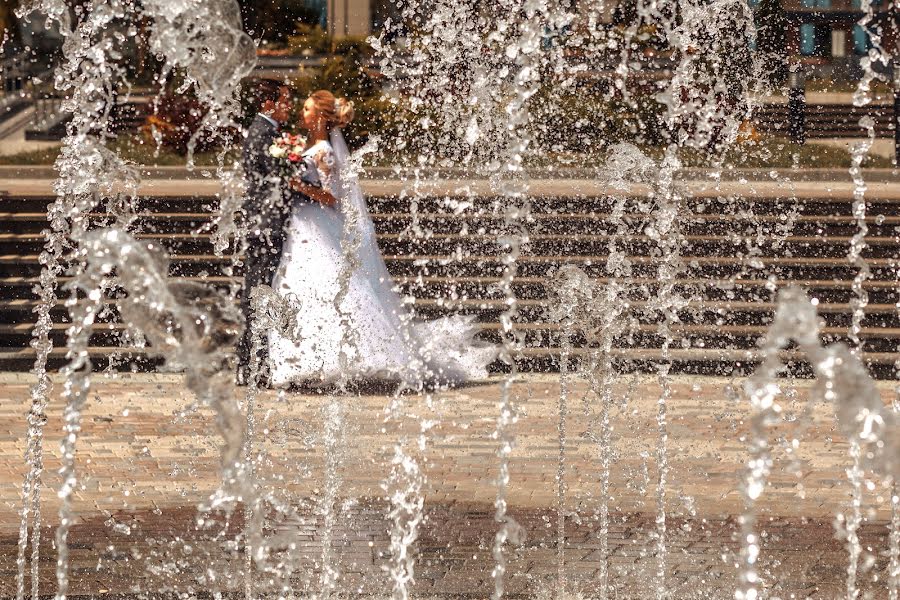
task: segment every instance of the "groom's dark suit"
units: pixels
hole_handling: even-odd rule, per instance
[[[271,285],[280,262],[285,235],[285,226],[290,213],[292,202],[298,202],[298,197],[309,201],[308,197],[292,192],[277,172],[275,160],[269,153],[269,148],[279,132],[278,125],[258,114],[250,126],[243,148],[242,161],[248,186],[244,206],[248,227],[244,285],[240,302],[246,325],[244,333],[237,349],[239,371],[246,373],[250,360],[251,339],[250,326],[251,313],[250,294],[253,288],[262,284]],[[264,364],[267,353],[267,342],[263,340],[261,356]]]

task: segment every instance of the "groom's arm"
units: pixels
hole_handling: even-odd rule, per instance
[[[336,205],[337,201],[331,192],[332,186],[332,171],[334,164],[333,153],[329,150],[321,150],[309,158],[309,167],[316,175],[316,179],[319,184],[320,188],[314,188],[309,194],[313,199],[322,204],[328,206]]]
[[[321,180],[314,160],[307,156],[303,161],[304,168],[299,181],[321,188],[322,186]]]
[[[316,163],[312,158],[306,157],[303,161],[303,169],[300,176],[292,178],[289,182],[290,189],[312,201],[329,206],[334,205],[336,201],[332,194],[322,188],[323,187]]]

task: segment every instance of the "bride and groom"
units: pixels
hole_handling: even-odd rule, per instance
[[[357,180],[349,165],[350,156],[341,131],[354,117],[353,105],[322,89],[305,100],[298,125],[308,133],[302,148],[290,149],[292,159],[306,165],[302,177],[285,175],[273,150],[292,116],[291,90],[287,86],[262,84],[262,105],[249,129],[243,149],[243,162],[248,188],[244,209],[249,221],[242,306],[248,325],[238,347],[238,379],[246,381],[250,359],[250,294],[257,285],[269,285],[297,310],[295,331],[287,332],[270,331],[260,357],[268,367],[269,383],[274,386],[322,384],[351,381],[395,381],[411,387],[436,383],[451,383],[486,377],[488,364],[497,356],[496,348],[473,339],[478,327],[471,317],[452,316],[431,321],[418,321],[403,305],[377,245],[374,226]]]

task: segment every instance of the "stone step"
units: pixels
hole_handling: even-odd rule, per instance
[[[415,276],[395,278],[402,294],[419,298],[438,298],[489,299],[502,297],[499,286],[502,281],[500,277],[465,276],[459,277]],[[679,278],[674,281],[676,293],[686,297],[712,302],[746,302],[756,305],[775,297],[768,279],[697,279]],[[828,280],[798,280],[791,283],[804,289],[821,302],[821,306],[847,305],[855,295],[852,289],[852,281]],[[38,297],[34,289],[39,283],[39,277],[0,277],[0,300],[31,301]],[[895,281],[879,281],[867,280],[861,285],[869,297],[870,305],[896,306],[900,291]],[[516,297],[524,300],[545,299],[547,295],[547,286],[553,279],[546,277],[516,277],[511,284]],[[629,277],[615,279],[616,283],[627,290],[626,297],[636,301],[653,296],[660,285],[657,278]],[[242,278],[221,276],[191,277],[186,275],[178,280],[206,284],[223,289],[242,284]],[[61,287],[72,281],[72,277],[60,277],[56,296],[65,300],[70,294]],[[597,277],[592,280],[598,286],[608,285],[611,280],[606,277]],[[122,293],[119,287],[113,286],[108,290],[109,294]]]
[[[845,257],[854,238],[843,236],[795,236],[686,235],[681,237],[680,252],[687,257],[743,254],[753,247],[764,253],[775,253],[796,257]],[[604,235],[530,233],[527,246],[521,251],[526,255],[598,255],[604,253],[613,245],[635,255],[656,255],[662,242],[657,236],[635,234],[626,236]],[[502,251],[500,231],[487,234],[434,234],[419,238],[401,234],[379,234],[377,239],[383,253],[397,255],[416,253],[428,255],[453,253],[459,255],[484,255]],[[162,248],[170,255],[211,254],[213,250],[213,235],[206,233],[139,233],[135,237]],[[0,254],[16,252],[39,252],[46,240],[42,234],[0,233]],[[896,237],[867,236],[862,256],[866,258],[895,258],[900,256],[900,243]]]
[[[755,257],[727,256],[682,256],[686,274],[695,277],[727,278],[757,269],[775,275],[782,281],[829,278],[851,280],[856,276],[857,268],[850,264],[845,257]],[[473,276],[489,274],[500,275],[504,269],[502,253],[488,255],[388,255],[384,257],[389,269],[394,277],[411,276],[422,274],[433,276]],[[517,261],[517,272],[526,276],[544,276],[564,264],[579,266],[590,276],[605,276],[607,256],[603,255],[523,255]],[[196,276],[218,266],[229,265],[233,259],[229,256],[218,256],[210,254],[193,254],[170,257],[170,274],[174,276]],[[0,254],[0,277],[21,276],[36,276],[40,273],[39,254]],[[884,281],[896,278],[896,269],[900,260],[893,258],[870,258],[866,260],[871,270],[872,279]],[[652,256],[629,256],[633,274],[648,277],[657,273],[659,259]]]
[[[768,330],[767,325],[733,325],[714,322],[676,323],[670,327],[671,343],[675,347],[731,350],[736,349],[755,349]],[[542,322],[516,323],[515,330],[524,335],[522,340],[526,348],[561,347],[564,333],[559,324]],[[618,348],[660,348],[664,340],[657,323],[631,323],[624,334],[615,337],[614,346]],[[862,350],[869,352],[895,352],[900,334],[900,327],[863,327],[859,334]],[[116,322],[98,322],[93,327],[91,339],[93,345],[99,347],[115,347],[127,343],[124,335],[128,329],[124,324]],[[0,346],[13,347],[26,347],[31,339],[32,323],[0,324]],[[480,338],[499,345],[502,341],[500,322],[480,322]],[[824,342],[848,341],[848,329],[845,325],[840,327],[826,326],[820,329]],[[69,324],[56,322],[51,327],[50,338],[56,346],[65,346]],[[574,330],[569,341],[577,347],[592,347],[600,342],[587,339],[583,333]],[[424,315],[430,317],[439,315]]]
[[[675,329],[698,339],[711,340],[715,338],[750,336],[749,344],[753,344],[771,323],[775,308],[773,303],[761,303],[753,306],[693,303],[686,308],[677,311],[678,322]],[[438,298],[417,300],[410,305],[419,318],[432,319],[457,314],[474,315],[477,320],[486,326],[499,322],[507,306],[504,300],[469,300],[448,302]],[[16,306],[11,306],[5,302],[0,306],[0,345],[28,344],[35,321],[34,310],[38,301],[12,301]],[[868,306],[861,321],[862,335],[873,343],[896,338],[895,332],[900,330],[900,320],[895,307],[888,305]],[[513,320],[517,325],[535,332],[542,331],[550,336],[560,328],[554,323],[548,322],[547,301],[523,300],[518,302],[518,314]],[[645,301],[629,303],[631,310],[621,318],[629,320],[628,331],[649,334],[656,332],[659,315],[652,304]],[[826,305],[822,307],[821,320],[830,335],[846,337],[852,321],[852,308],[846,305]],[[109,301],[95,321],[102,324],[119,323],[121,318],[115,301]],[[60,334],[66,330],[70,322],[69,313],[61,302],[52,309],[51,314]],[[538,339],[536,345],[547,343]]]
[[[408,212],[377,212],[370,215],[375,221],[393,222],[398,221],[406,226],[414,220],[421,224],[455,222],[502,222],[504,217],[490,214],[438,212],[420,212],[414,217]],[[690,224],[707,225],[731,223],[750,224],[781,224],[788,220],[788,215],[712,214],[692,214],[689,218]],[[532,218],[536,225],[546,222],[584,223],[595,226],[599,224],[614,224],[614,216],[610,213],[583,212],[579,213],[552,212],[533,214]],[[209,212],[165,212],[140,212],[133,215],[138,221],[156,224],[170,222],[211,223],[216,216]],[[849,215],[798,214],[789,218],[793,223],[835,226],[857,226],[857,218]],[[47,212],[12,212],[0,212],[0,223],[34,223],[47,226]],[[867,211],[866,224],[871,227],[883,225],[893,227],[900,227],[900,216],[877,214]],[[619,217],[624,223],[645,223],[649,215],[626,213]],[[90,213],[86,216],[93,222],[98,222],[111,218],[110,213]]]
[[[692,318],[708,319],[712,313],[727,322],[741,318],[756,320],[774,315],[777,306],[775,302],[716,301],[688,300],[683,308],[677,310],[683,321]],[[505,298],[462,298],[452,299],[444,296],[432,297],[414,297],[408,304],[420,312],[426,310],[438,317],[444,312],[478,313],[493,316],[507,310],[508,304]],[[29,317],[40,304],[40,299],[31,298],[27,299],[0,299],[0,331],[8,331],[7,325],[23,326],[34,322]],[[869,304],[864,307],[865,318],[877,319],[881,322],[900,319],[900,309],[897,304]],[[546,297],[532,299],[517,299],[518,310],[526,317],[542,320],[550,300]],[[850,303],[817,302],[817,309],[822,318],[841,317],[850,317],[854,308]],[[622,298],[629,312],[639,318],[644,315],[652,316],[656,314],[658,303],[645,300],[633,300]],[[70,299],[65,297],[58,297],[52,308],[63,317]],[[115,308],[122,300],[108,296],[103,301],[103,306]],[[1,315],[18,315],[20,319],[5,321]],[[757,316],[748,318],[748,314]]]
[[[504,223],[503,218],[489,215],[431,215],[413,220],[409,215],[385,213],[373,214],[373,221],[377,232],[382,235],[403,234],[411,239],[419,239],[437,235],[498,235],[511,230]],[[628,237],[644,235],[653,224],[647,216],[633,215],[623,217],[621,223],[614,222],[609,215],[603,214],[595,217],[587,215],[541,215],[534,218],[527,224],[530,235],[613,235]],[[745,238],[752,243],[758,237],[776,239],[784,237],[785,220],[774,217],[766,219],[756,217],[730,218],[707,216],[685,216],[682,220],[682,235],[701,237],[717,236],[734,240]],[[814,215],[795,217],[789,232],[792,238],[849,238],[857,234],[859,229],[856,220],[848,216],[829,218]],[[161,214],[159,218],[142,216],[137,220],[137,230],[149,234],[185,234],[214,232],[214,220],[208,215],[174,214]],[[28,241],[42,244],[44,232],[48,226],[45,217],[32,220],[0,220],[0,230],[9,235],[23,235],[36,236]],[[900,217],[870,216],[866,219],[867,239],[896,238],[900,235]],[[91,228],[107,225],[108,218],[96,217],[91,219]]]
[[[863,133],[859,125],[860,116],[867,115],[873,118],[877,137],[892,137],[895,124],[893,107],[889,105],[858,107],[852,105],[836,104],[825,105],[819,104],[807,104],[804,113],[808,137],[822,138],[827,137],[862,137]],[[788,111],[786,104],[770,104],[759,107],[755,112],[754,120],[763,131],[787,131]]]
[[[793,200],[786,185],[784,197],[759,196],[748,183],[746,197],[728,198],[710,190],[679,201],[682,241],[678,246],[684,268],[675,282],[675,292],[693,300],[677,314],[679,322],[673,323],[670,356],[682,369],[713,369],[717,373],[748,367],[774,313],[774,289],[793,282],[805,287],[819,300],[825,341],[846,340],[853,308],[853,279],[859,270],[845,258],[858,228],[850,195],[827,190]],[[610,244],[626,254],[630,265],[627,297],[631,313],[627,334],[615,339],[617,361],[658,361],[664,347],[653,302],[659,290],[660,242],[651,232],[657,203],[645,194],[632,194],[618,205],[624,212],[617,223],[610,212],[618,201],[606,196],[534,197],[528,225],[530,240],[519,259],[513,285],[520,311],[515,326],[523,335],[525,350],[517,361],[522,369],[549,370],[557,368],[562,333],[558,324],[547,322],[548,284],[560,264],[578,265],[600,284],[609,282],[606,266]],[[478,315],[482,339],[501,342],[500,315],[508,307],[498,285],[502,284],[506,199],[452,195],[416,199],[380,196],[368,199],[386,261],[403,294],[414,297],[413,308],[424,319],[459,313]],[[0,347],[0,368],[15,364],[27,368],[35,353],[28,347],[38,302],[33,288],[38,280],[49,196],[24,198],[0,197]],[[895,361],[900,329],[896,275],[900,260],[900,195],[882,189],[867,200],[866,258],[873,276],[862,285],[869,295],[860,347],[885,376]],[[137,204],[138,237],[169,251],[172,276],[225,288],[241,281],[221,274],[233,257],[213,255],[210,228],[217,205],[215,197],[141,198]],[[122,290],[110,289],[107,309],[97,324],[91,350],[100,358],[114,356],[123,338],[115,298]],[[67,313],[62,303],[69,293],[59,289],[51,338],[58,347],[65,343]],[[578,333],[572,340],[578,356],[585,356],[593,343]],[[99,210],[87,216],[92,225],[102,225],[110,216]],[[65,355],[57,350],[51,360],[62,364]],[[779,235],[790,221],[790,236]]]
[[[754,371],[760,359],[758,351],[737,349],[671,348],[666,351],[654,348],[617,348],[610,352],[614,366],[621,370],[650,368],[662,361],[671,363],[673,372],[735,376],[748,374]],[[149,369],[159,365],[162,361],[145,348],[88,347],[88,353],[98,370],[106,367],[105,363],[115,359],[119,368]],[[515,360],[520,370],[542,372],[559,371],[560,348],[529,348],[516,355]],[[900,352],[863,352],[860,357],[876,377],[891,379],[894,375],[894,365],[900,358]],[[33,365],[36,355],[34,348],[0,348],[0,368],[25,370]],[[788,365],[788,373],[808,376],[809,366],[804,355],[796,350],[788,350],[779,353],[781,360]],[[53,347],[48,358],[48,368],[57,369],[67,363],[66,349]],[[570,368],[577,368],[580,362],[592,359],[592,349],[573,348],[569,357]],[[491,372],[506,372],[508,367],[498,361],[491,365]]]
[[[710,190],[702,192],[695,191],[677,201],[678,206],[687,215],[740,214],[741,210],[748,214],[779,217],[792,209],[799,215],[852,216],[852,194],[824,189],[814,195],[790,194],[790,184],[783,184],[786,194],[775,197],[757,194],[750,182],[739,197],[730,196]],[[444,215],[493,215],[502,218],[510,202],[508,198],[485,196],[431,196],[418,198],[387,196],[373,196],[366,199],[370,213],[402,213],[406,215],[436,213]],[[531,217],[558,214],[609,214],[618,199],[608,196],[586,196],[545,196],[530,198],[529,203]],[[135,207],[137,213],[196,213],[215,214],[219,202],[215,197],[173,196],[159,197],[149,196],[139,198]],[[55,198],[44,196],[21,197],[0,195],[0,213],[45,212],[48,205]],[[876,193],[870,189],[867,196],[867,212],[872,215],[896,216],[900,194]],[[621,210],[626,214],[651,215],[657,203],[646,195],[632,195],[626,197]]]
[[[765,335],[768,326],[740,325],[726,325],[718,323],[701,323],[695,324],[677,323],[672,326],[672,331],[682,337],[689,335],[699,335],[757,336]],[[869,328],[864,327],[859,334],[861,338],[877,338],[900,339],[900,327],[889,328],[885,327]],[[0,323],[0,335],[23,334],[30,335],[34,323]],[[561,331],[561,326],[555,323],[541,322],[516,322],[515,327],[522,330],[535,331]],[[125,331],[126,326],[116,321],[105,322],[99,320],[94,323],[95,330],[99,332],[116,331]],[[822,335],[844,337],[847,333],[847,327],[826,327],[821,328]],[[656,333],[659,327],[656,323],[634,325],[629,331],[648,333]],[[52,324],[52,331],[63,332],[69,330],[70,324],[57,322]],[[485,322],[480,325],[485,331],[499,330],[500,324],[495,322]],[[461,305],[446,307],[455,314],[460,314]],[[477,303],[473,308],[478,308]]]

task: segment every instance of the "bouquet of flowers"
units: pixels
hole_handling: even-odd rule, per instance
[[[302,155],[306,142],[304,137],[286,132],[275,138],[269,148],[269,154],[274,160],[276,167],[282,177],[288,180],[298,178],[313,184],[315,178],[315,168],[310,158],[305,160]]]

